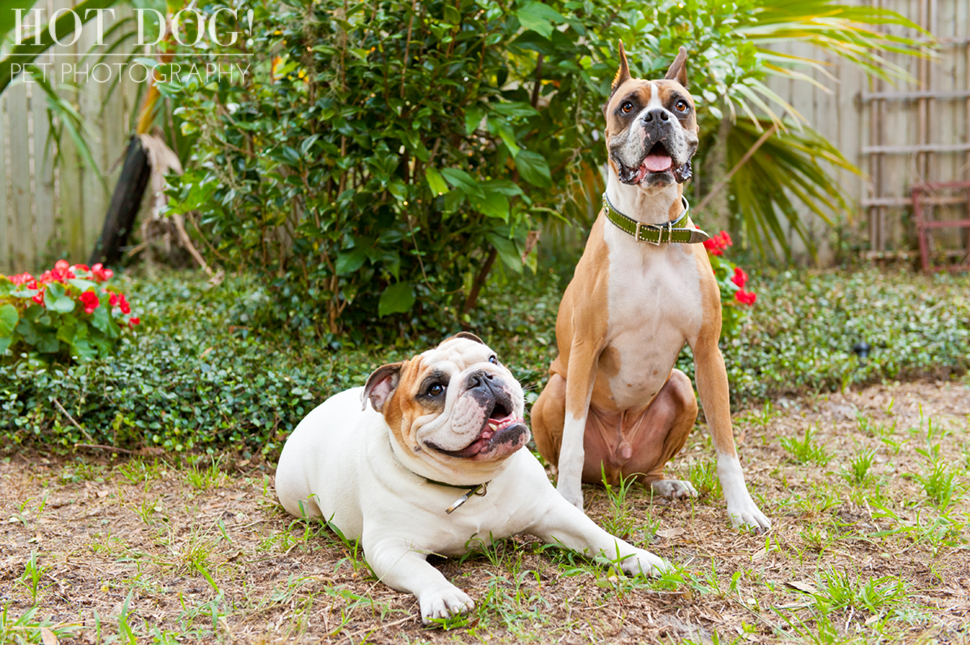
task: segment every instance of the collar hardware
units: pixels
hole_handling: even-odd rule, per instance
[[[446,514],[450,514],[466,502],[473,496],[485,496],[487,492],[487,486],[489,482],[485,482],[469,489],[463,496],[458,499],[446,510]]]
[[[638,221],[620,212],[613,205],[604,191],[603,197],[604,207],[608,220],[615,226],[633,237],[637,242],[647,242],[655,246],[674,243],[692,244],[701,243],[710,239],[710,235],[698,228],[674,228],[680,223],[687,218],[689,211],[689,203],[685,197],[681,196],[682,203],[684,208],[683,212],[677,219],[660,224],[646,224]]]

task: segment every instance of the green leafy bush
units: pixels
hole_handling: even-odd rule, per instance
[[[109,284],[114,272],[97,264],[90,268],[85,265],[71,265],[65,260],[59,260],[53,269],[36,278],[28,273],[11,276],[0,276],[0,359],[7,354],[14,360],[25,358],[44,363],[54,361],[87,360],[110,355],[125,329],[130,329],[141,320],[131,315],[130,305],[122,292]]]
[[[363,348],[332,343],[308,343],[259,328],[251,319],[267,299],[264,286],[252,277],[232,278],[215,288],[194,277],[163,276],[150,280],[134,280],[124,287],[142,311],[144,333],[123,335],[113,356],[72,365],[0,364],[0,443],[12,449],[25,444],[51,446],[65,451],[78,442],[104,443],[130,448],[159,446],[172,451],[230,451],[275,459],[286,436],[311,409],[336,392],[362,384],[370,372],[382,363],[400,360],[435,343],[459,327],[432,330],[401,346],[378,344]],[[759,275],[758,301],[734,338],[721,341],[735,404],[755,403],[770,397],[839,389],[845,386],[928,375],[939,377],[965,372],[970,365],[970,279],[867,272]],[[493,347],[523,385],[531,404],[548,378],[548,367],[555,354],[554,320],[565,283],[556,273],[540,270],[538,280],[483,290],[481,308],[470,315],[477,332]],[[851,351],[852,344],[864,339],[874,348],[864,364]],[[687,351],[678,366],[693,377],[693,363]]]
[[[839,15],[823,27],[795,9],[763,6],[772,3],[664,2],[651,5],[632,0],[547,2],[478,0],[414,2],[383,0],[346,4],[340,0],[303,1],[287,4],[266,0],[254,3],[253,36],[226,47],[214,42],[211,54],[232,54],[251,63],[248,75],[215,79],[183,73],[192,50],[181,51],[176,63],[158,66],[161,92],[174,104],[183,135],[194,139],[194,156],[170,192],[172,212],[199,214],[199,232],[215,263],[260,273],[271,287],[261,321],[335,336],[342,331],[357,341],[466,321],[495,265],[517,274],[535,266],[536,233],[558,221],[588,223],[590,204],[600,203],[604,154],[602,107],[617,67],[616,42],[626,41],[634,76],[661,76],[681,44],[690,49],[688,68],[703,131],[715,133],[723,117],[781,101],[762,83],[769,73],[783,73],[790,63],[762,52],[754,42],[773,30],[784,29],[786,37],[816,39],[825,47],[851,35],[858,49],[868,42],[857,21],[892,18],[879,12],[855,11],[850,23],[832,2],[819,3]],[[822,144],[796,150],[785,160],[817,170],[802,183],[826,183],[817,160],[838,161],[838,151]],[[219,30],[249,33],[247,24],[228,23]],[[199,9],[214,15],[223,5],[202,1]],[[837,203],[824,186],[811,194]],[[698,166],[719,141],[699,151]],[[232,21],[231,13],[222,11],[217,20]]]

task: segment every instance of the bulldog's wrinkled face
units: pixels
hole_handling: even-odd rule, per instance
[[[453,469],[457,462],[495,462],[503,460],[526,444],[531,435],[524,421],[524,399],[521,386],[498,360],[496,354],[474,335],[461,333],[444,341],[437,347],[407,361],[381,367],[368,379],[364,394],[364,406],[369,400],[376,410],[383,414],[396,440],[408,453]]]
[[[631,79],[623,47],[620,43],[621,65],[613,84],[612,94],[604,109],[606,120],[606,138],[610,167],[622,184],[639,186],[646,189],[659,188],[686,181],[691,175],[690,161],[698,146],[698,127],[693,99],[686,87],[686,51],[682,49],[663,80]]]

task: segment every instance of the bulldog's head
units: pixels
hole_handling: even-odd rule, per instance
[[[647,189],[663,188],[675,183],[684,183],[691,175],[690,161],[698,146],[698,127],[693,99],[687,89],[686,50],[682,47],[663,80],[645,80],[631,78],[625,52],[621,41],[619,46],[620,67],[613,82],[611,95],[604,109],[606,120],[606,139],[611,170],[623,184],[634,185]]]
[[[460,333],[443,341],[440,345],[409,360],[380,367],[369,377],[362,396],[364,408],[368,402],[383,415],[389,427],[395,452],[410,470],[426,477],[457,485],[479,484],[496,474],[505,459],[526,444],[531,435],[524,421],[524,399],[521,386],[498,360],[496,354],[473,334]]]

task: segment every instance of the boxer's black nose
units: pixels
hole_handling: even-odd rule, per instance
[[[666,110],[662,108],[656,108],[649,111],[644,115],[643,119],[645,123],[664,122],[669,121],[670,113]]]

